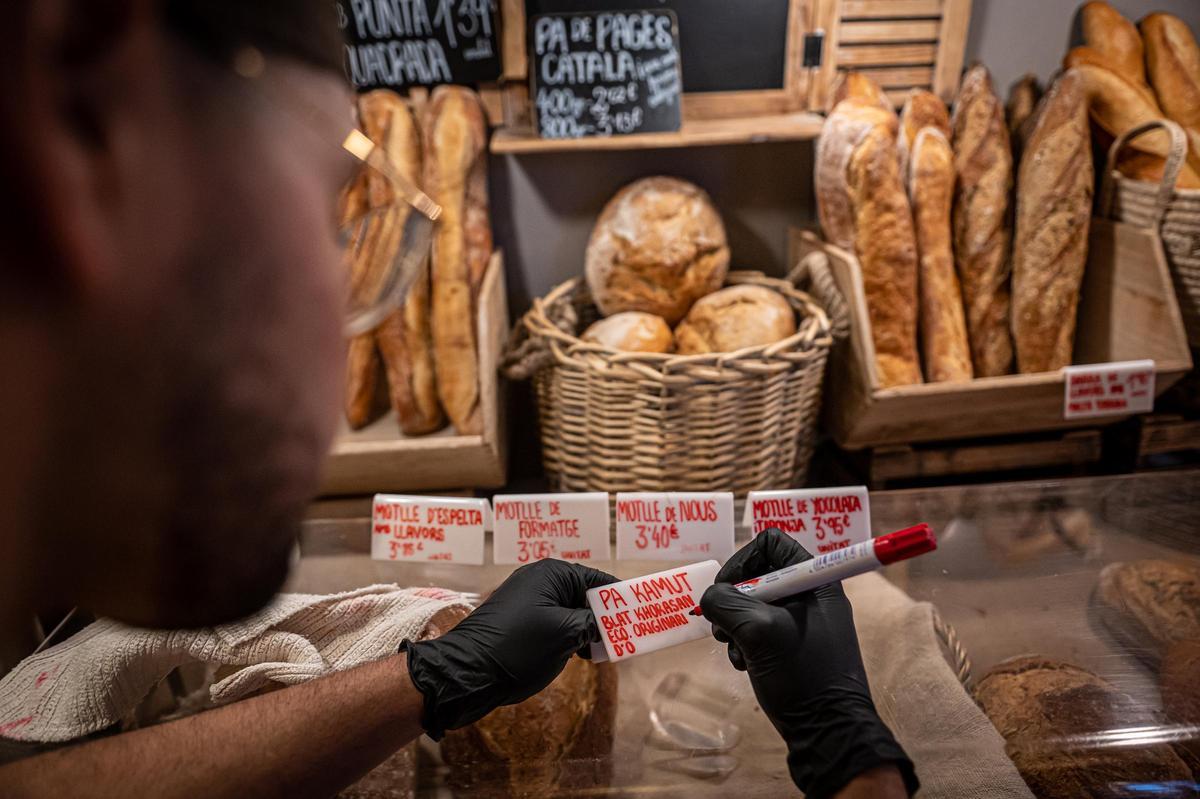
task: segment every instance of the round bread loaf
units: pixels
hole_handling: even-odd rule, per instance
[[[683,355],[733,351],[747,347],[772,344],[796,333],[795,313],[785,298],[776,291],[757,285],[740,285],[723,289],[698,300],[675,332],[676,350]]]
[[[596,343],[620,351],[658,353],[670,353],[675,345],[671,329],[661,317],[649,313],[630,311],[616,314],[598,321],[589,326],[581,338],[585,341]]]
[[[662,316],[670,325],[679,322],[697,299],[721,287],[728,270],[729,254],[724,226],[708,195],[699,186],[671,177],[649,177],[623,187],[605,206],[592,232],[586,252],[586,278],[595,303],[605,316],[625,311],[641,311]]]
[[[1155,725],[1153,713],[1096,675],[1072,664],[1033,655],[1001,662],[980,680],[975,689],[976,701],[1006,741],[1006,750],[1034,794],[1041,799],[1074,799],[1112,795],[1113,787],[1126,783],[1187,781],[1191,772],[1167,743],[1129,741],[1115,745],[1104,736],[1115,730]]]
[[[1200,640],[1190,640],[1177,643],[1168,649],[1163,659],[1160,678],[1163,708],[1168,720],[1174,724],[1187,727],[1194,731],[1175,744],[1176,751],[1188,765],[1195,776],[1200,777],[1200,732],[1195,731],[1200,724],[1200,685],[1196,679],[1200,672]]]
[[[1110,564],[1101,571],[1094,594],[1094,607],[1102,623],[1127,650],[1153,665],[1157,665],[1168,647],[1176,641],[1200,639],[1200,565],[1182,558],[1177,560],[1145,560]]]

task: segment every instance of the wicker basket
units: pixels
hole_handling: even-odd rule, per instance
[[[1200,347],[1200,189],[1175,189],[1176,180],[1187,156],[1188,141],[1183,131],[1176,123],[1166,120],[1157,120],[1132,129],[1116,139],[1110,149],[1102,187],[1099,215],[1159,231],[1167,258],[1190,347]],[[1119,150],[1135,137],[1163,127],[1171,138],[1171,148],[1161,183],[1134,180],[1123,176],[1114,169]]]
[[[834,336],[827,308],[843,305],[827,269],[819,264],[798,268],[787,280],[773,279],[756,272],[730,272],[726,285],[755,284],[781,291],[797,312],[798,332],[784,341],[729,353],[689,356],[619,352],[580,340],[576,335],[599,317],[584,281],[575,279],[565,282],[537,301],[517,325],[505,361],[506,375],[513,379],[533,379],[537,395],[545,471],[555,489],[569,491],[698,490],[744,492],[803,483],[812,453],[826,361]],[[803,279],[822,302],[796,287]]]

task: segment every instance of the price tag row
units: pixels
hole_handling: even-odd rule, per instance
[[[610,560],[610,502],[606,492],[549,494],[497,495],[491,503],[485,499],[378,494],[373,501],[371,557],[387,561],[436,561],[474,565],[484,564],[485,530],[492,530],[494,563],[518,565],[547,558],[575,561]],[[684,560],[702,558],[725,560],[734,553],[734,496],[727,492],[617,493],[616,498],[616,556],[618,560]],[[771,527],[782,528],[815,555],[861,542],[871,537],[867,489],[861,487],[751,492],[747,499],[743,523],[756,534]]]

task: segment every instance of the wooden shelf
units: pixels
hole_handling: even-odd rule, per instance
[[[820,131],[825,118],[816,114],[803,112],[788,114],[745,118],[684,121],[681,131],[572,139],[541,139],[530,128],[498,128],[491,138],[490,152],[501,154],[671,148],[815,139]]]

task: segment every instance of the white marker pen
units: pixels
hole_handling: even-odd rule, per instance
[[[770,602],[813,590],[822,586],[867,572],[888,564],[921,555],[936,549],[935,535],[927,524],[921,524],[842,549],[739,583],[733,586],[744,594],[766,602]],[[691,615],[703,615],[698,605],[691,611]]]

